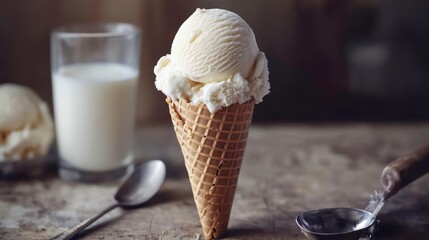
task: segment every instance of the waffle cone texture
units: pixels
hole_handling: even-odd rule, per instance
[[[180,144],[198,212],[204,233],[205,239],[216,239],[222,237],[226,232],[235,193],[248,135],[249,128],[251,123],[255,101],[252,99],[242,104],[234,104],[220,109],[214,113],[210,112],[204,104],[192,106],[185,100],[173,101],[167,97],[170,113],[178,141]]]

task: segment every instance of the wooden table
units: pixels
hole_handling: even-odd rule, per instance
[[[305,239],[295,224],[294,218],[300,212],[312,209],[330,207],[364,207],[373,191],[380,188],[379,177],[384,165],[398,156],[429,141],[429,124],[392,125],[380,124],[372,125],[355,124],[351,125],[318,125],[252,126],[230,221],[227,239]],[[182,156],[171,126],[139,129],[136,147],[139,161],[155,158],[163,159],[167,163],[168,179],[157,197],[144,207],[131,210],[117,209],[99,221],[97,225],[83,234],[82,239],[202,239],[202,232],[183,162]],[[44,239],[53,236],[98,212],[113,201],[112,197],[118,184],[97,185],[65,182],[60,180],[53,169],[39,178],[7,180],[0,180],[0,239]],[[429,176],[425,176],[402,191],[389,202],[379,215],[381,223],[377,239],[429,239]]]

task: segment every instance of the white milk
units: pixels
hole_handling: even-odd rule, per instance
[[[133,157],[132,152],[133,145],[138,72],[127,66],[113,63],[89,63],[64,66],[53,74],[53,90],[55,117],[58,147],[61,158],[77,169],[89,171],[105,171],[115,169],[130,163]]]

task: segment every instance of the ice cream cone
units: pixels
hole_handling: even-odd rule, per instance
[[[204,104],[193,106],[183,99],[176,101],[167,98],[171,116],[177,138],[180,144],[198,212],[206,239],[216,239],[223,236],[227,228],[238,179],[254,108],[255,101],[252,99],[242,104],[234,104],[211,113]]]

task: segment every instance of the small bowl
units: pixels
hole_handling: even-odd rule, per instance
[[[0,161],[0,178],[6,178],[27,177],[34,177],[41,176],[47,169],[47,168],[55,165],[57,161],[56,147],[51,147],[47,154],[44,156],[28,159],[20,159],[6,160]]]

